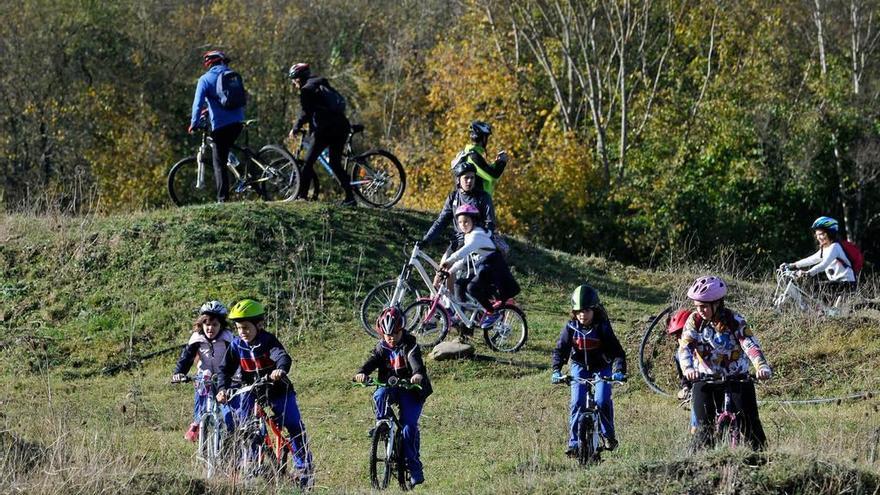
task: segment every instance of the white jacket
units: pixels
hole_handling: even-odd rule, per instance
[[[813,266],[807,272],[808,275],[813,276],[824,270],[826,275],[830,281],[837,282],[855,282],[855,277],[850,262],[840,244],[836,242],[827,247],[821,249],[814,254],[806,258],[800,260],[794,263],[796,267],[801,269]]]
[[[448,256],[445,261],[451,264],[449,271],[464,276],[469,275],[472,270],[489,255],[497,250],[491,236],[485,229],[475,226],[472,231],[465,235],[464,239],[464,243],[462,247]]]

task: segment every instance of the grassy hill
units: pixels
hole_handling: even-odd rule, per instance
[[[248,203],[106,217],[8,216],[0,221],[0,492],[65,493],[278,493],[288,488],[258,484],[242,487],[223,480],[201,480],[191,445],[181,439],[191,411],[191,388],[167,384],[178,351],[160,352],[181,345],[187,339],[195,310],[204,300],[255,297],[269,304],[270,326],[295,358],[292,375],[316,459],[319,492],[368,493],[366,432],[373,420],[368,392],[347,383],[372,344],[356,323],[355,312],[366,291],[376,283],[395,276],[406,257],[404,244],[421,236],[432,219],[419,212],[338,209],[324,204],[271,205]],[[477,352],[500,360],[428,363],[436,391],[426,405],[422,421],[422,454],[428,482],[418,490],[428,493],[801,493],[878,493],[880,486],[880,417],[877,398],[802,408],[768,401],[760,411],[771,446],[765,454],[719,451],[687,456],[687,414],[676,402],[651,393],[637,376],[637,349],[647,318],[681,297],[684,288],[703,267],[675,259],[664,270],[647,271],[596,258],[551,251],[523,242],[513,242],[512,265],[524,292],[518,299],[528,314],[531,335],[522,353],[498,357],[477,340]],[[868,313],[831,321],[796,315],[776,315],[768,310],[772,285],[734,279],[730,305],[748,315],[776,371],[776,379],[758,389],[759,397],[770,401],[880,390],[880,322]],[[597,287],[626,348],[632,380],[615,391],[616,420],[622,446],[599,465],[584,471],[562,455],[569,390],[549,384],[549,354],[566,316],[569,291],[584,280]]]

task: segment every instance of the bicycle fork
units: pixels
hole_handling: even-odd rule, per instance
[[[207,144],[203,142],[200,146],[197,155],[197,168],[196,189],[200,190],[205,188],[205,165],[204,160],[207,149]]]

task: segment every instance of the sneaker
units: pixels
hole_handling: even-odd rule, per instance
[[[616,449],[619,444],[619,442],[613,437],[609,437],[611,438],[605,438],[605,450],[612,451]]]
[[[352,198],[348,198],[340,202],[339,205],[345,207],[355,207],[358,205],[357,204],[356,200]]]
[[[576,447],[568,447],[565,452],[565,455],[570,458],[576,458],[578,454],[577,449]]]
[[[188,441],[192,442],[196,442],[198,439],[199,427],[199,423],[191,423],[188,429],[185,433],[184,438]]]
[[[483,329],[491,328],[496,322],[500,317],[502,313],[500,312],[495,312],[491,313],[486,313],[482,319],[480,326]]]
[[[424,481],[425,481],[423,476],[419,477],[411,476],[410,481],[410,485],[413,487],[424,483]]]

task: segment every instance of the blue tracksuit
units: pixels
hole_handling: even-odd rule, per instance
[[[570,375],[581,378],[588,378],[597,373],[603,376],[608,376],[614,371],[626,372],[625,353],[602,310],[597,310],[593,321],[590,326],[584,327],[573,318],[563,327],[553,353],[552,369],[559,372],[563,365],[570,360]],[[611,383],[601,382],[595,386],[594,395],[600,414],[602,435],[608,438],[615,438],[613,402],[611,396]],[[572,381],[571,387],[569,447],[577,447],[576,417],[586,410],[587,386]]]

